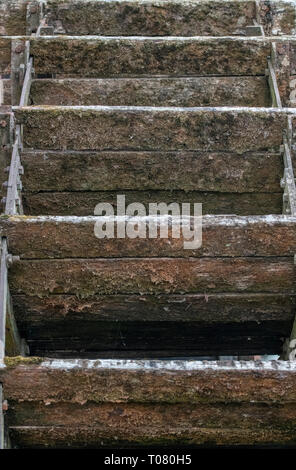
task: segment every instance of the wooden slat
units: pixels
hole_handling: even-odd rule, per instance
[[[119,37],[80,37],[62,36],[60,37],[40,37],[31,39],[31,52],[34,58],[34,67],[37,74],[68,74],[72,76],[94,77],[99,78],[116,76],[175,75],[265,75],[266,61],[271,52],[271,42],[261,38],[212,38],[200,37],[186,38],[182,37],[142,38],[133,37],[129,38]]]
[[[11,105],[11,83],[10,79],[4,79],[3,82],[3,105]]]
[[[18,35],[22,35],[26,34],[26,9],[28,1],[26,0],[0,0],[0,36]]]
[[[47,14],[48,22],[54,25],[57,31],[75,35],[83,35],[92,34],[112,36],[117,35],[166,36],[171,35],[182,36],[211,35],[215,36],[222,35],[230,35],[244,33],[244,26],[250,24],[255,17],[255,2],[247,0],[240,1],[226,0],[184,2],[179,0],[145,1],[122,0],[105,2],[101,1],[83,1],[79,0],[69,1],[49,0],[47,4]]]
[[[249,151],[273,149],[277,151],[282,142],[282,135],[287,123],[287,114],[284,112],[259,108],[159,108],[137,107],[39,107],[14,108],[17,121],[24,125],[24,147],[42,149],[81,150],[171,150],[182,149],[191,150],[224,151],[242,153]]]
[[[141,432],[136,428],[131,429],[133,435],[130,439],[118,426],[114,431],[107,432],[106,427],[68,427],[39,426],[35,427],[25,426],[11,427],[10,432],[12,438],[19,447],[38,449],[39,448],[87,448],[91,449],[108,446],[118,450],[118,447],[130,449],[131,446],[137,445],[141,448],[145,446],[159,447],[163,450],[164,446],[183,446],[187,447],[198,445],[220,445],[261,445],[295,445],[295,440],[290,431],[279,429],[273,430],[267,425],[260,429],[253,427],[249,429],[239,429],[216,427],[208,430],[203,427],[193,429],[189,426],[184,430],[175,430],[175,424],[171,430],[157,428],[155,432],[150,426]],[[145,419],[149,422],[149,413]],[[116,433],[116,439],[112,436]]]
[[[112,106],[116,105],[161,106],[270,106],[271,102],[266,77],[204,77],[170,78],[139,78],[103,79],[41,79],[32,81],[31,95],[32,105],[105,105]]]
[[[13,308],[13,303],[9,291],[8,292],[7,300],[6,325],[6,339],[5,352],[7,356],[15,356],[24,354],[25,346],[23,342],[20,337],[18,328],[16,324]]]
[[[236,193],[251,192],[271,193],[280,192],[280,177],[283,173],[283,158],[279,153],[265,152],[239,154],[223,152],[193,152],[187,151],[165,152],[139,152],[135,151],[99,152],[76,152],[32,151],[24,150],[21,158],[25,171],[22,180],[25,192],[50,191],[76,191],[153,190],[215,191]],[[166,176],[170,167],[170,179]]]
[[[86,357],[180,357],[213,355],[228,355],[281,354],[284,339],[289,336],[294,318],[295,304],[295,296],[268,294],[214,294],[204,295],[184,294],[182,295],[99,295],[82,299],[72,295],[50,295],[43,297],[16,295],[13,298],[18,326],[27,340],[33,355],[48,355],[55,357],[74,357],[82,354]]]
[[[161,201],[168,203],[174,202],[203,203],[203,214],[226,214],[249,215],[282,214],[282,192],[272,193],[221,193],[217,192],[179,191],[124,191],[127,204],[138,201],[144,204],[147,211],[149,208],[149,203],[158,203]],[[32,215],[69,215],[84,216],[93,215],[95,206],[101,202],[107,202],[116,207],[117,194],[123,191],[97,191],[73,192],[41,192],[35,193],[23,192],[23,197],[24,213]]]
[[[11,61],[11,38],[7,37],[0,37],[0,74],[9,74],[11,69],[10,65]]]
[[[295,267],[292,258],[250,258],[188,258],[133,258],[93,259],[27,260],[14,263],[10,271],[10,285],[12,294],[21,293],[32,295],[47,295],[51,293],[59,294],[66,293],[84,296],[90,296],[96,294],[137,293],[185,293],[238,292],[295,293]]]
[[[65,358],[80,356],[80,351],[84,352],[84,357],[93,358],[133,358],[188,357],[230,355],[248,355],[281,354],[284,338],[288,337],[292,323],[277,322],[265,322],[258,326],[257,322],[251,323],[206,325],[195,322],[145,322],[101,322],[89,324],[87,323],[66,321],[63,326],[55,324],[29,328],[26,338],[30,348],[30,353],[34,355]]]
[[[8,367],[0,372],[4,385],[5,395],[9,402],[9,420],[11,436],[19,446],[37,447],[56,446],[60,447],[73,446],[86,447],[143,445],[186,444],[203,444],[211,440],[211,444],[295,444],[295,437],[291,431],[295,425],[295,366],[288,362],[253,362],[227,363],[188,361],[129,361],[47,360],[43,362],[40,358],[12,359],[7,362]]]
[[[0,376],[5,388],[7,400],[16,401],[28,401],[37,403],[46,400],[59,402],[80,403],[82,398],[86,401],[122,403],[134,402],[151,403],[166,403],[170,401],[177,403],[203,403],[206,397],[208,403],[222,402],[231,403],[244,403],[251,401],[262,403],[272,402],[276,404],[292,403],[296,402],[296,370],[294,362],[284,361],[265,362],[257,361],[227,362],[171,361],[113,361],[69,360],[59,361],[32,357],[18,358],[5,358],[6,368],[0,368]],[[79,387],[73,385],[73,380],[79,381]],[[92,378],[92,387],[88,387],[90,378]],[[134,378],[134,387],[129,386]]]
[[[137,217],[137,223],[142,223],[148,237],[144,238],[121,238],[100,239],[95,236],[95,224],[106,219],[98,217],[43,217],[14,216],[0,218],[0,226],[1,236],[8,236],[10,252],[24,259],[59,258],[166,257],[201,257],[284,256],[293,256],[296,251],[296,217],[282,216],[251,216],[247,217],[227,216],[203,216],[202,221],[202,244],[201,248],[184,249],[185,238],[181,229],[181,238],[174,238],[172,231],[173,224],[169,221],[168,238],[159,238],[149,238],[149,225],[156,219],[150,218],[142,219]],[[167,227],[167,217],[158,220],[158,227]],[[190,225],[193,229],[193,219]]]
[[[152,295],[101,295],[82,298],[72,295],[49,295],[45,297],[18,295],[13,295],[13,301],[16,319],[18,324],[23,331],[29,332],[29,328],[33,326],[44,325],[44,328],[50,328],[52,324],[63,325],[65,321],[82,321],[91,323],[106,321],[141,321],[146,322],[153,321],[204,322],[204,324],[215,325],[215,323],[242,323],[247,321],[260,323],[265,322],[275,322],[279,320],[288,324],[293,322],[296,299],[294,295],[278,294],[212,294],[192,294],[172,295],[161,294],[156,296]]]

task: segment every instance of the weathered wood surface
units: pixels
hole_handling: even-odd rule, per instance
[[[17,121],[24,125],[24,147],[39,149],[84,150],[174,150],[178,149],[189,150],[224,151],[241,153],[259,150],[278,149],[282,142],[282,135],[287,123],[287,112],[258,108],[169,108],[135,107],[34,107],[14,108]]]
[[[63,325],[65,321],[81,321],[88,322],[111,321],[140,321],[147,322],[152,321],[203,322],[208,325],[218,323],[241,323],[246,321],[259,323],[280,321],[289,323],[293,321],[296,302],[295,295],[277,294],[254,294],[250,293],[228,294],[210,294],[154,295],[102,295],[80,298],[74,295],[51,295],[44,297],[19,295],[14,295],[13,301],[16,320],[22,329],[28,331],[30,327],[41,325],[48,327],[52,324],[59,324]]]
[[[109,402],[122,403],[134,402],[143,403],[213,403],[218,402],[231,403],[245,403],[249,402],[282,404],[296,402],[296,370],[294,362],[284,361],[262,362],[258,361],[226,362],[206,361],[124,361],[110,360],[102,361],[80,360],[68,360],[60,361],[33,357],[23,358],[5,358],[6,368],[0,368],[0,375],[5,387],[7,400],[38,402],[48,400],[53,403],[64,402],[81,404],[81,400],[97,403]],[[134,378],[134,387],[129,387]],[[92,387],[88,386],[92,378]],[[79,387],[73,385],[79,381]]]
[[[108,447],[118,449],[118,446],[129,449],[135,446],[143,447],[149,445],[163,449],[172,446],[192,446],[205,445],[211,447],[215,445],[277,445],[295,445],[295,440],[291,431],[283,430],[272,430],[270,426],[264,426],[263,429],[253,428],[248,429],[218,428],[206,429],[202,427],[193,429],[189,426],[184,430],[177,430],[174,424],[170,430],[158,428],[154,431],[150,426],[141,432],[138,428],[131,428],[132,437],[128,437],[117,428],[113,431],[107,431],[106,427],[101,428],[97,426],[93,428],[88,427],[55,427],[51,426],[29,427],[10,427],[10,436],[20,447],[37,449],[41,448],[74,448],[95,449],[100,447],[104,448]],[[149,413],[144,420],[149,421]],[[116,439],[112,436],[116,433]]]
[[[47,151],[23,150],[22,155],[22,161],[25,171],[22,180],[25,192],[52,191],[76,191],[145,190],[162,190],[209,191],[249,193],[254,192],[280,192],[280,176],[283,172],[283,158],[279,153],[265,152],[258,152],[241,154],[222,152],[199,152],[181,151],[169,152],[109,151],[95,152]],[[168,179],[168,168],[170,168],[170,175]]]
[[[10,79],[4,79],[2,80],[3,84],[3,105],[11,105],[11,83]]]
[[[24,345],[20,337],[18,328],[16,324],[13,308],[12,300],[8,289],[7,301],[6,324],[5,352],[6,356],[13,356],[22,355],[24,352]]]
[[[90,296],[95,294],[138,293],[147,294],[176,293],[246,292],[295,293],[295,267],[293,263],[293,258],[281,258],[244,257],[240,258],[187,258],[138,258],[86,259],[25,260],[14,263],[10,270],[9,276],[10,286],[12,294],[43,295],[68,293],[83,296]]]
[[[170,357],[231,354],[281,354],[284,338],[288,337],[293,324],[295,307],[295,296],[282,294],[202,294],[162,295],[103,295],[81,298],[71,295],[49,295],[45,297],[14,295],[13,299],[16,318],[21,332],[28,342],[31,354],[55,357],[122,357]]]
[[[288,337],[292,327],[292,322],[275,321],[265,322],[259,325],[257,322],[231,323],[225,325],[220,323],[210,324],[194,322],[144,322],[140,321],[134,322],[94,322],[90,323],[82,321],[72,322],[68,320],[64,324],[58,323],[34,325],[23,330],[27,340],[32,355],[55,357],[79,357],[82,350],[85,357],[92,358],[110,357],[115,358],[181,357],[231,355],[281,354],[284,338]]]
[[[144,238],[123,238],[100,239],[95,236],[95,224],[107,219],[103,217],[44,217],[13,216],[8,218],[5,216],[0,218],[0,235],[8,237],[10,252],[24,259],[59,258],[165,257],[202,257],[283,256],[293,256],[296,251],[296,217],[282,216],[241,217],[233,216],[203,216],[202,221],[202,246],[197,249],[184,249],[185,239],[181,230],[180,238],[175,238],[172,229],[176,224],[164,217],[159,219],[151,217],[146,219],[136,218],[136,223],[142,224],[148,237]],[[160,238],[159,233],[157,238],[149,238],[149,225],[154,221],[161,230],[169,224],[168,238]],[[193,231],[193,219],[190,225]]]
[[[198,77],[176,78],[142,78],[100,79],[37,79],[32,82],[30,97],[33,105],[101,105],[116,106],[120,105],[153,106],[263,106],[271,106],[271,101],[266,77]]]
[[[11,38],[5,37],[1,37],[0,35],[0,74],[9,74],[10,72],[11,66],[10,68],[11,60]]]
[[[296,372],[293,364],[279,361],[274,363],[246,362],[227,363],[188,361],[119,361],[45,360],[37,358],[16,359],[7,360],[8,367],[0,372],[4,385],[5,397],[9,402],[8,420],[12,436],[20,446],[34,447],[59,446],[99,447],[106,445],[144,445],[189,444],[194,445],[210,443],[215,444],[280,444],[295,443],[295,423],[296,417],[295,398]]]
[[[177,0],[159,1],[115,1],[106,3],[97,1],[83,1],[47,0],[47,19],[49,23],[54,25],[56,32],[76,35],[99,34],[114,35],[118,34],[125,35],[141,35],[145,34],[153,36],[160,35],[210,35],[215,36],[224,35],[245,34],[244,27],[253,24],[253,19],[256,19],[255,1],[242,0],[236,1],[231,0],[201,1],[185,3]],[[266,34],[270,35],[287,34],[295,34],[295,4],[291,1],[272,0],[268,1],[260,0],[258,4],[258,12]]]
[[[125,191],[126,201],[127,204],[137,201],[143,203],[148,212],[149,207],[149,203],[158,203],[161,201],[168,203],[174,202],[203,203],[203,214],[224,214],[251,215],[282,214],[282,192],[272,193],[221,193],[217,192],[179,191]],[[39,192],[35,193],[23,192],[23,202],[25,214],[36,215],[67,215],[86,216],[93,215],[95,206],[101,202],[107,202],[116,207],[116,203],[118,191],[97,191],[73,192]]]
[[[29,2],[28,0],[0,0],[0,36],[26,35],[26,9]]]
[[[183,36],[210,35],[215,36],[222,35],[244,34],[244,27],[252,23],[256,16],[255,7],[255,2],[247,0],[242,1],[224,0],[188,2],[177,0],[150,0],[132,1],[127,0],[106,2],[100,1],[85,1],[77,0],[73,1],[47,0],[47,22],[55,26],[55,31],[72,35],[86,35],[91,34],[112,36],[117,35],[166,36],[170,35]]]
[[[6,189],[2,186],[5,181],[7,181],[8,175],[5,171],[5,168],[10,164],[11,154],[10,148],[11,140],[11,131],[13,124],[13,115],[11,112],[11,108],[7,106],[0,106],[0,199],[6,195]],[[3,206],[0,211],[2,213]]]
[[[147,38],[135,37],[130,38],[116,37],[75,37],[70,36],[52,37],[31,38],[31,50],[34,60],[34,67],[37,74],[68,74],[72,76],[94,77],[99,78],[117,76],[174,75],[264,75],[265,71],[267,58],[271,53],[271,41],[260,38],[209,38],[196,36],[192,38],[177,37],[151,37]]]

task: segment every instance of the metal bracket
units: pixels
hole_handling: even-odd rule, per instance
[[[273,65],[272,60],[268,59],[268,68],[266,71],[266,75],[268,76],[268,80],[272,101],[272,107],[282,108],[282,105],[279,91],[277,83],[275,70]]]
[[[259,36],[265,36],[264,30],[262,25],[260,25],[258,21],[254,19],[253,21],[253,25],[249,25],[245,27],[245,32],[246,36],[250,37]]]
[[[5,204],[5,214],[8,215],[23,214],[23,210],[21,196],[22,185],[21,180],[21,176],[23,173],[23,168],[21,164],[20,155],[19,151],[21,146],[21,129],[20,125],[16,125],[15,138],[12,153],[11,163],[9,169],[9,177],[7,182],[5,183],[7,187],[7,194]]]
[[[291,156],[290,147],[288,143],[288,138],[284,135],[284,142],[282,147],[281,145],[281,149],[283,153],[284,167],[284,174],[280,184],[284,191],[283,196],[283,214],[296,216],[296,188],[294,175]]]

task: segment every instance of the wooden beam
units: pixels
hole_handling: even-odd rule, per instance
[[[156,151],[152,152],[134,151],[76,152],[26,150],[22,151],[22,163],[25,169],[22,179],[25,192],[52,191],[112,191],[116,190],[137,191],[154,191],[158,190],[199,191],[227,193],[272,193],[281,191],[279,175],[283,174],[283,158],[280,152],[249,152],[242,154],[223,152],[193,152],[180,150],[173,152]],[[170,178],[167,177],[167,168],[170,168]]]
[[[16,359],[7,360],[7,368],[0,370],[0,377],[3,382],[9,405],[8,413],[11,437],[22,447],[65,447],[69,445],[83,447],[146,445],[196,445],[208,443],[210,438],[212,444],[295,444],[295,437],[291,429],[295,428],[296,374],[295,364],[286,361],[270,362],[251,361],[243,362],[154,361],[102,360],[98,361],[80,360],[43,360],[39,358]]]
[[[34,67],[37,74],[58,74],[99,78],[117,76],[121,77],[151,75],[191,76],[202,75],[264,75],[265,71],[267,58],[270,54],[270,41],[260,38],[225,37],[221,38],[194,37],[189,38],[149,37],[116,38],[108,37],[79,37],[64,36],[60,37],[40,37],[31,39],[31,52],[34,58]],[[115,56],[117,60],[113,60]]]
[[[282,134],[287,125],[287,112],[259,108],[176,108],[120,107],[40,107],[13,108],[18,123],[24,125],[24,147],[50,150],[161,150],[165,151],[182,149],[187,150],[226,151],[240,153],[273,149],[278,152],[279,147],[282,143]],[[112,132],[116,125],[117,133]],[[162,132],[166,127],[166,133]]]
[[[173,228],[177,226],[172,220],[168,221],[166,217],[156,218],[151,217],[143,218],[136,217],[134,223],[142,225],[147,236],[143,238],[102,238],[96,238],[95,233],[96,224],[101,223],[107,219],[103,217],[76,217],[42,216],[36,217],[22,216],[0,217],[0,233],[8,238],[11,253],[19,256],[23,259],[70,258],[163,257],[240,257],[244,256],[269,257],[293,257],[296,250],[296,217],[282,215],[252,216],[241,217],[235,216],[210,216],[204,215],[202,219],[202,246],[197,248],[184,249],[185,238],[181,229],[179,238],[174,238]],[[156,221],[158,228],[157,238],[149,238],[149,225]],[[167,238],[160,238],[160,233],[168,224],[169,225]],[[131,223],[130,219],[126,217],[126,224]],[[190,225],[193,230],[193,217]]]
[[[116,106],[120,105],[155,106],[226,106],[230,105],[239,106],[270,106],[270,96],[266,78],[262,76],[242,77],[209,77],[159,78],[135,78],[107,79],[35,79],[32,84],[31,97],[33,105],[99,105]]]
[[[156,2],[134,1],[113,1],[106,3],[102,1],[90,1],[86,2],[81,0],[69,1],[49,0],[47,4],[47,21],[55,26],[55,34],[63,32],[67,34],[78,35],[86,35],[133,36],[143,35],[152,36],[186,36],[207,35],[214,36],[239,34],[244,32],[244,26],[251,23],[255,15],[255,8],[254,1],[221,0],[196,2],[187,4],[180,0]]]
[[[157,203],[161,201],[169,203],[177,201],[180,203],[186,202],[191,204],[196,203],[203,203],[203,214],[236,214],[242,216],[253,215],[278,214],[282,214],[282,192],[270,193],[234,193],[209,192],[193,191],[142,191],[132,191],[128,190],[124,191],[127,204],[139,201],[144,204],[145,209],[148,211],[149,207],[149,203]],[[34,215],[65,215],[88,216],[93,214],[95,206],[101,202],[108,202],[116,209],[118,191],[69,191],[67,192],[23,192],[23,197],[24,213]]]
[[[144,258],[81,259],[25,260],[14,263],[10,270],[9,279],[12,294],[21,294],[45,296],[51,294],[61,294],[65,293],[83,296],[91,296],[95,294],[111,294],[122,293],[129,294],[140,293],[145,294],[180,293],[248,292],[285,293],[290,294],[295,293],[295,269],[293,258],[281,257],[283,258],[242,257],[238,258]]]

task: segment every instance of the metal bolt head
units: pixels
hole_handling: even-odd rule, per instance
[[[7,400],[4,400],[2,404],[2,409],[3,411],[7,411],[8,409],[8,404]]]
[[[19,256],[15,256],[10,254],[8,254],[6,258],[7,267],[9,267],[14,263],[20,261],[20,257]]]
[[[19,54],[25,50],[25,46],[24,44],[20,44],[17,46],[16,47],[14,51],[16,54]]]

